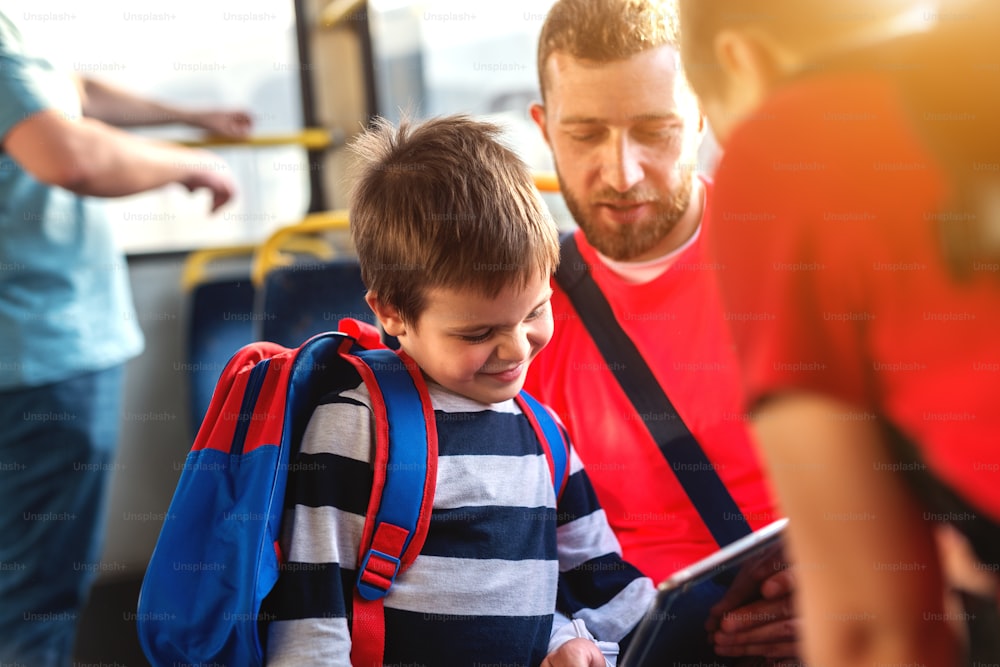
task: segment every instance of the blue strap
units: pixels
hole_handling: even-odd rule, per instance
[[[250,373],[241,405],[238,422],[236,426],[230,447],[230,452],[236,462],[243,453],[247,434],[253,416],[253,412],[269,367],[270,359],[264,359],[255,365]]]
[[[522,390],[520,394],[524,406],[528,407],[541,431],[538,435],[542,445],[553,465],[554,474],[553,480],[555,495],[558,501],[567,476],[568,458],[568,448],[560,428],[550,413],[544,406],[528,393]]]
[[[418,525],[428,467],[427,430],[420,394],[403,362],[391,349],[363,350],[356,353],[372,371],[383,396],[389,431],[389,448],[384,487],[372,531],[373,536],[381,524],[387,523],[410,531],[401,553],[406,551]],[[383,597],[388,591],[362,582],[360,578],[373,551],[369,548],[359,566],[358,592],[366,599],[371,600]],[[387,554],[376,554],[386,559]]]

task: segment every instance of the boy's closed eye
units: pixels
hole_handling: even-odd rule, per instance
[[[477,331],[463,332],[456,334],[460,339],[471,344],[480,343],[485,341],[491,337],[495,330],[494,326],[482,331]],[[539,306],[525,317],[524,321],[529,322],[539,318],[544,314],[546,309],[549,305],[549,301],[546,302]]]
[[[494,330],[490,329],[480,334],[459,334],[459,338],[460,338],[464,341],[471,343],[479,343],[487,340],[492,334]]]

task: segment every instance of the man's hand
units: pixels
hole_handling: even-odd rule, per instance
[[[236,192],[236,187],[228,166],[225,162],[210,152],[204,151],[194,151],[190,173],[179,182],[190,191],[194,192],[201,188],[206,188],[211,191],[213,199],[211,211],[214,212],[230,200]]]
[[[190,113],[187,123],[205,130],[211,134],[231,139],[244,139],[249,136],[252,128],[252,119],[250,115],[242,111],[199,111]]]
[[[712,610],[706,626],[718,655],[731,657],[746,656],[760,656],[770,658],[793,658],[799,655],[798,644],[799,630],[793,603],[794,573],[784,561],[768,559],[741,572],[727,594]]]
[[[193,110],[144,98],[107,81],[75,75],[80,93],[81,105],[84,115],[117,127],[154,126],[179,123],[203,129],[212,134],[232,139],[243,139],[249,135],[252,125],[252,116],[243,110],[221,109]]]
[[[545,658],[540,667],[606,667],[606,661],[601,651],[593,641],[581,638],[576,638],[565,642]]]

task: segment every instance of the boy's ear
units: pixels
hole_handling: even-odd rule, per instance
[[[369,291],[364,298],[376,316],[385,332],[391,336],[397,337],[405,333],[405,324],[396,307],[382,302],[375,293]]]
[[[547,126],[545,111],[545,107],[541,104],[536,102],[531,104],[529,110],[531,117],[540,130],[545,142],[550,145],[550,141]]]

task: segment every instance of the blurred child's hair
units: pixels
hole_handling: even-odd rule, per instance
[[[683,31],[681,53],[687,77],[700,95],[720,93],[722,74],[714,52],[714,39],[722,29],[750,29],[764,34],[787,49],[808,55],[809,68],[863,71],[883,71],[897,83],[914,127],[951,177],[952,193],[939,222],[943,253],[955,277],[965,279],[975,276],[978,267],[1000,265],[1000,180],[994,167],[1000,160],[1000,141],[996,141],[995,120],[1000,109],[1000,69],[997,65],[995,28],[1000,12],[996,0],[972,0],[938,11],[911,0],[678,0]],[[940,123],[937,119],[957,109],[965,111],[961,122]]]
[[[913,0],[678,0],[680,19],[683,30],[681,57],[689,81],[702,95],[708,92],[718,93],[722,84],[722,73],[715,55],[715,38],[721,31],[729,29],[749,31],[765,36],[774,44],[807,60],[827,57],[837,50],[861,46],[877,38],[879,30],[892,29],[889,25],[901,18],[919,20]]]

